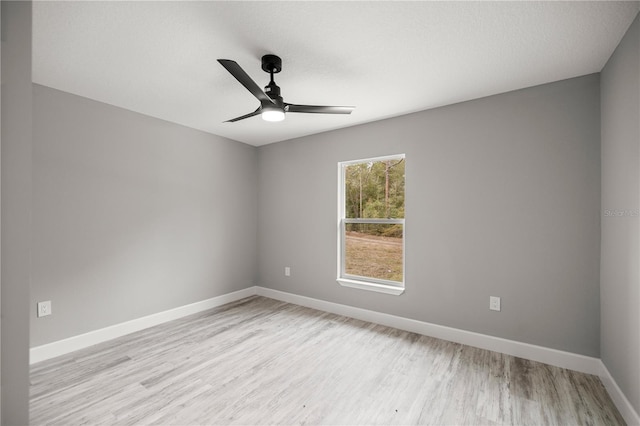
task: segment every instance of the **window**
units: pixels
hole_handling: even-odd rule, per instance
[[[391,156],[366,159],[339,163],[339,237],[338,260],[338,281],[341,285],[393,294],[401,294],[404,290],[405,170],[405,155],[401,154]]]

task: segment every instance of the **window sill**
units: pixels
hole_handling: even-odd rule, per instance
[[[337,281],[341,286],[354,288],[371,291],[394,295],[399,295],[404,293],[404,287],[393,286],[363,281],[354,280],[352,279],[338,278]]]

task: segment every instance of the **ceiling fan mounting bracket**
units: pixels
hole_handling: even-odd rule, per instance
[[[282,62],[281,58],[275,55],[271,54],[266,55],[262,56],[262,70],[268,73],[279,73],[282,68]]]

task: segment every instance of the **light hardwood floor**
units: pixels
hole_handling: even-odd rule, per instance
[[[597,377],[302,307],[261,297],[251,297],[225,306],[158,326],[31,366],[31,424],[109,424],[150,424],[185,425],[226,424],[387,424],[490,425],[496,424],[617,425],[624,422]]]

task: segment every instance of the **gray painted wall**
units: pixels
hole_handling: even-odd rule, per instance
[[[623,392],[639,414],[640,412],[640,221],[638,214],[640,204],[640,16],[634,22],[601,73],[602,159],[602,207],[601,290],[601,358]]]
[[[257,153],[254,147],[34,84],[33,207],[33,256],[31,302],[31,346],[36,346],[252,286],[256,281],[257,195]],[[53,315],[36,319],[36,301],[51,300]]]
[[[594,74],[382,121],[259,147],[259,276],[261,286],[339,303],[591,356],[599,356],[600,143],[599,75]],[[406,291],[400,297],[343,287],[336,283],[337,233],[337,163],[341,161],[406,152]],[[488,311],[489,295],[502,296],[502,312]],[[284,277],[284,266],[291,266],[291,277]]]
[[[2,304],[2,297],[1,262],[2,257],[1,254],[1,242],[0,245],[0,426],[2,423],[2,376],[1,372],[2,360],[2,352],[1,347],[2,331],[1,333],[2,325],[2,320],[1,322],[2,314],[1,306]],[[0,101],[2,98],[2,75],[1,71],[2,55],[2,48],[4,37],[0,36]],[[0,107],[0,188],[1,186],[1,149],[2,143],[1,132],[2,134],[1,128],[2,120],[1,105]],[[2,7],[0,7],[0,34],[2,34]],[[0,224],[1,222],[1,190],[0,192]],[[1,225],[0,227],[0,242],[1,240]]]
[[[31,214],[32,96],[31,73],[31,1],[13,2],[1,1],[2,35],[1,164],[1,252],[2,256],[1,279],[1,364],[0,373],[2,417],[0,422],[4,425],[28,425],[29,367],[29,317],[28,313],[31,235]]]

